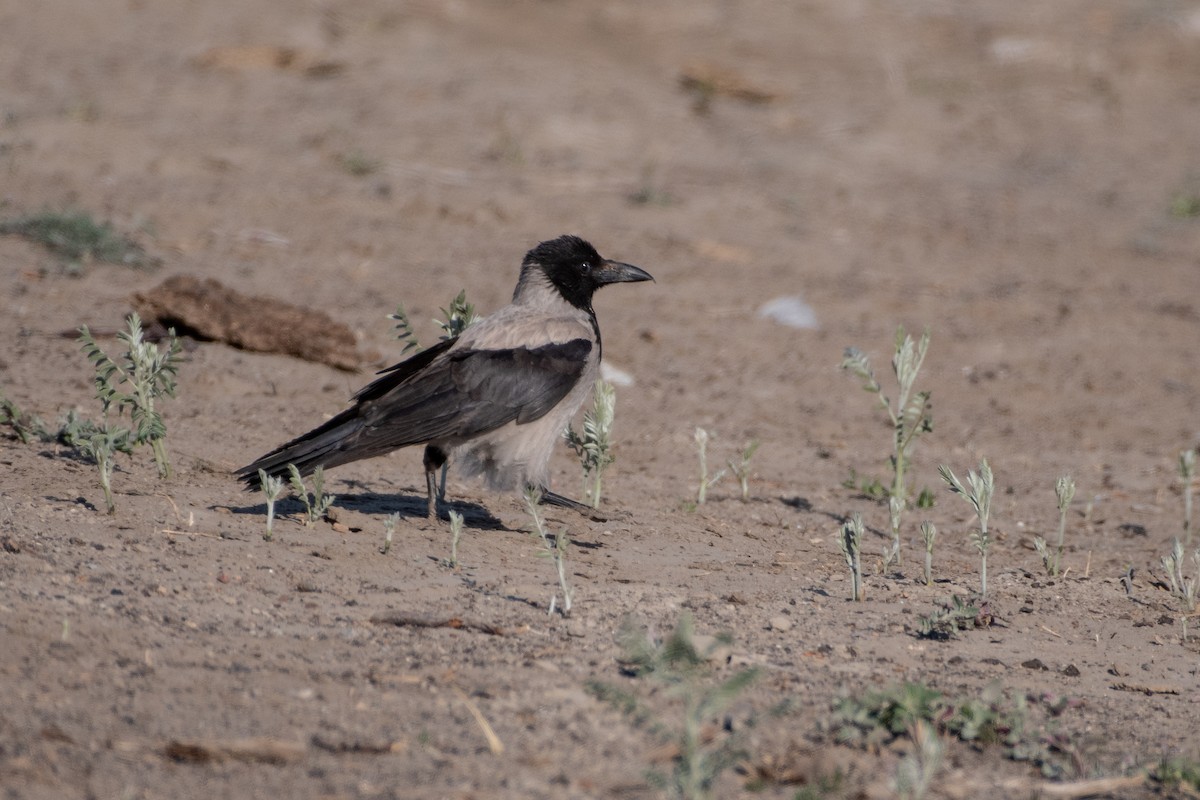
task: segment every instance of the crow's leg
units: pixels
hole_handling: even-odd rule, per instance
[[[428,498],[427,515],[429,519],[438,519],[438,502],[443,496],[438,487],[438,471],[446,464],[448,457],[446,453],[435,445],[427,445],[424,452],[423,462],[426,474]]]

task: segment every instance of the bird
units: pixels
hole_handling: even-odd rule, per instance
[[[423,444],[428,518],[438,518],[437,472],[449,462],[466,478],[483,478],[490,489],[501,491],[533,489],[547,503],[590,512],[587,506],[549,491],[549,463],[553,449],[599,377],[602,348],[599,324],[592,306],[594,292],[608,284],[655,280],[642,268],[602,257],[590,243],[572,234],[537,243],[524,257],[511,303],[477,320],[464,331],[377,373],[379,377],[354,394],[352,405],[314,429],[282,445],[235,472],[249,491],[260,486],[260,470],[270,477],[286,477],[292,464],[303,475]]]

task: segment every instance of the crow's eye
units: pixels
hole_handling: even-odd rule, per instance
[[[592,266],[590,262],[585,261],[580,265],[580,269],[582,273],[586,274],[590,274],[592,270]]]

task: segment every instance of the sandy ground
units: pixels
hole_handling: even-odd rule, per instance
[[[114,333],[138,293],[177,273],[213,278],[238,291],[324,311],[353,329],[364,349],[399,357],[386,315],[402,302],[428,342],[439,310],[463,287],[482,312],[506,303],[522,254],[537,241],[571,231],[656,275],[657,283],[609,288],[597,298],[607,360],[633,379],[618,389],[615,462],[604,485],[608,523],[551,511],[551,527],[569,531],[573,616],[547,615],[555,575],[534,546],[520,501],[450,480],[450,498],[467,519],[459,571],[448,570],[449,528],[423,520],[420,453],[407,451],[330,473],[337,521],[305,526],[293,501],[266,543],[262,496],[242,493],[228,472],[335,413],[384,361],[357,373],[207,342],[187,349],[176,398],[163,403],[175,476],[160,482],[147,452],[118,461],[116,516],[105,515],[94,466],[61,445],[0,439],[0,784],[4,798],[563,798],[660,796],[646,770],[671,771],[675,751],[587,689],[595,680],[636,695],[670,728],[679,702],[659,681],[622,672],[616,632],[630,616],[661,637],[688,613],[702,635],[732,634],[708,681],[757,666],[759,679],[713,722],[711,748],[735,738],[744,756],[717,778],[714,797],[891,797],[906,738],[875,752],[832,742],[833,698],[913,680],[953,696],[1030,698],[1030,740],[1059,765],[1054,784],[1068,796],[1150,797],[1182,793],[1136,776],[1165,757],[1197,758],[1200,643],[1186,640],[1159,563],[1184,522],[1177,453],[1200,442],[1200,223],[1187,207],[1200,193],[1200,5],[1193,2],[669,2],[149,3],[137,0],[0,4],[0,217],[78,208],[111,222],[162,260],[156,271],[92,262],[73,269],[22,236],[0,236],[0,393],[50,422],[72,408],[98,416],[89,367],[70,333],[80,324]],[[848,344],[864,349],[885,381],[896,326],[932,332],[919,387],[931,390],[935,429],[917,443],[911,485],[934,491],[936,506],[906,512],[900,568],[878,574],[888,508],[842,485],[851,472],[887,481],[891,433],[879,408],[838,365]],[[938,463],[963,474],[986,456],[997,477],[989,567],[992,625],[943,641],[917,637],[920,617],[979,586],[969,506],[940,485]],[[930,797],[1046,797],[1038,766],[1005,758],[1005,748],[948,742]],[[695,428],[706,428],[714,466],[758,438],[747,503],[727,478],[697,508]],[[1066,575],[1049,579],[1031,542],[1057,530],[1054,479],[1069,472],[1079,487],[1067,518]],[[836,536],[852,510],[868,522],[866,600],[855,604]],[[793,295],[813,309],[816,328],[792,328],[758,315],[765,302]],[[938,524],[933,587],[920,580],[919,521]],[[579,467],[565,446],[554,465],[556,490],[578,494]],[[388,624],[396,616],[463,620],[463,629]],[[381,554],[386,516],[401,512],[391,553]],[[1134,777],[1090,791],[1080,780]]]

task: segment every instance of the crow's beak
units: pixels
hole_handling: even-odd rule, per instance
[[[636,266],[620,262],[605,260],[603,267],[595,273],[595,278],[600,285],[622,282],[628,282],[653,281],[654,279],[648,272]]]

